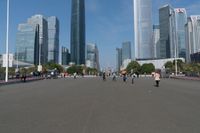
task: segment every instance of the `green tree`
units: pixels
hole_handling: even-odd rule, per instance
[[[150,74],[155,71],[155,66],[151,63],[147,64],[143,64],[141,67],[141,73],[144,74]]]
[[[164,64],[165,68],[166,68],[172,71],[174,64],[173,66],[173,62],[169,61]]]
[[[49,62],[48,64],[47,62],[47,64],[43,66],[43,70],[45,71],[46,70],[50,70],[57,69],[59,73],[63,72],[64,70],[64,69],[61,65]]]
[[[78,74],[82,74],[83,72],[84,67],[82,66],[78,66],[74,65],[72,66],[67,69],[67,73],[70,74],[72,74],[76,72]]]
[[[139,73],[141,68],[140,64],[136,61],[133,61],[129,63],[126,69],[129,74],[132,72],[135,73]]]

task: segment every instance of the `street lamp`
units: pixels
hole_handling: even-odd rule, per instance
[[[9,3],[10,5],[9,0],[7,0],[7,24],[6,37],[6,71],[5,82],[8,82],[8,64],[9,66],[8,62],[9,54],[9,50],[7,49],[9,49],[8,45],[9,41],[9,7],[10,9]]]

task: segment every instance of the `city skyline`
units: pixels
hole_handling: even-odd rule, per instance
[[[97,43],[99,48],[100,54],[100,61],[102,66],[109,66],[115,63],[116,58],[115,53],[115,48],[121,45],[122,42],[127,41],[131,41],[133,45],[134,38],[133,29],[133,13],[132,0],[123,1],[123,0],[116,1],[112,9],[108,9],[109,5],[113,4],[112,0],[108,2],[109,1],[104,0],[100,1],[98,0],[86,0],[86,15],[87,13],[86,27],[87,35],[86,42],[92,42]],[[41,14],[45,16],[57,16],[61,21],[61,34],[60,39],[61,41],[60,45],[69,48],[70,41],[69,37],[70,31],[70,17],[71,9],[70,11],[71,0],[62,0],[60,1],[50,0],[48,6],[45,5],[45,1],[40,1],[40,6],[37,5],[38,0],[32,1],[19,0],[17,4],[11,1],[11,9],[10,35],[10,47],[9,49],[13,54],[15,50],[16,35],[17,25],[23,22],[28,18],[33,15],[37,14]],[[183,2],[179,1],[165,0],[160,1],[156,0],[153,9],[153,24],[158,24],[158,8],[163,5],[169,3],[175,8],[186,8],[188,15],[196,15],[200,14],[200,10],[198,9],[198,5],[200,5],[200,2],[196,1],[187,1],[187,0]],[[0,30],[2,31],[0,34],[0,53],[4,53],[5,49],[5,22],[6,8],[5,10],[6,0],[1,0],[0,5],[1,9],[3,9],[0,15],[1,19],[0,24],[1,25]],[[24,7],[23,5],[18,3],[23,3]],[[59,9],[56,7],[60,7]],[[105,57],[107,60],[105,61]],[[23,11],[26,10],[26,12]]]

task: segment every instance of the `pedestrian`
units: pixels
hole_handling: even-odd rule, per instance
[[[74,79],[76,79],[77,73],[75,71],[74,75]]]
[[[160,74],[157,72],[155,72],[154,79],[155,77],[156,87],[159,87],[160,78]]]
[[[104,71],[103,76],[103,81],[106,81],[106,73]]]
[[[123,76],[123,81],[126,82],[127,78],[125,73]]]
[[[116,75],[117,74],[113,73],[113,81],[116,81]]]
[[[134,84],[134,80],[136,76],[135,72],[134,74],[131,75],[132,80],[132,84]]]

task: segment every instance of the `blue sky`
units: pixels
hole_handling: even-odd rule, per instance
[[[85,0],[86,4],[86,38],[87,42],[97,43],[100,53],[100,60],[101,66],[106,67],[111,66],[115,67],[116,55],[116,47],[121,47],[121,43],[125,41],[131,41],[133,46],[134,35],[133,26],[133,0]],[[70,48],[70,20],[71,4],[71,0],[10,0],[11,5],[10,16],[10,44],[9,42],[10,48],[8,49],[12,52],[16,51],[15,50],[15,44],[17,28],[18,24],[26,22],[29,17],[36,14],[41,14],[45,16],[57,16],[60,22],[60,45]],[[174,7],[183,7],[187,9],[189,15],[194,14],[200,14],[200,0],[153,0],[153,22],[158,25],[158,8],[163,5],[169,3]],[[0,53],[4,53],[5,49],[5,42],[6,20],[6,0],[0,0],[0,38]]]

